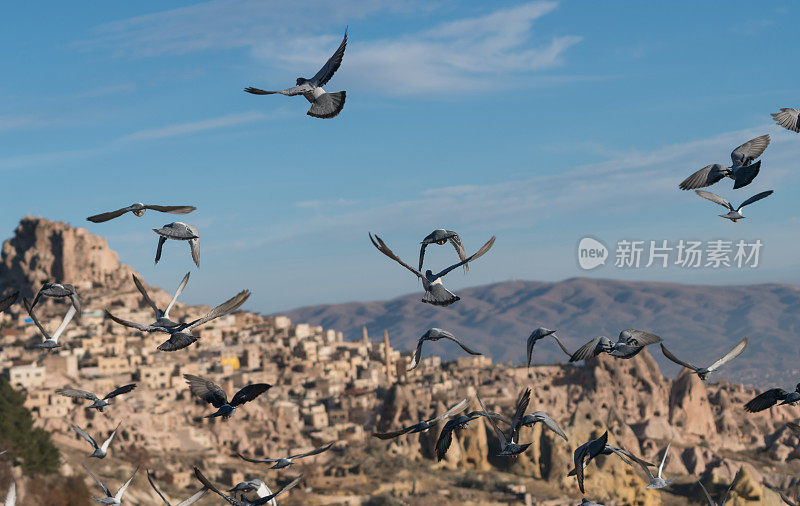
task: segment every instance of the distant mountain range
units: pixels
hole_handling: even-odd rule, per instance
[[[304,307],[283,313],[298,322],[304,322],[342,331],[350,340],[359,339],[364,325],[374,341],[387,329],[393,346],[403,350],[411,350],[419,336],[430,327],[442,327],[497,361],[524,362],[526,337],[538,325],[556,330],[571,351],[600,334],[615,338],[622,329],[635,328],[657,333],[677,357],[700,366],[710,365],[745,336],[749,337],[748,350],[719,374],[721,378],[761,386],[776,385],[784,388],[793,387],[800,379],[800,286],[772,284],[738,286],[706,286],[580,278],[573,278],[558,282],[512,281],[457,290],[461,300],[448,308],[438,308],[419,302],[421,292],[386,301],[345,303]],[[536,344],[533,360],[537,363],[551,363],[567,359],[551,339]],[[425,354],[436,353],[448,359],[464,353],[453,343],[439,342],[427,347]],[[667,375],[677,373],[679,368],[665,359],[657,345],[649,349]]]

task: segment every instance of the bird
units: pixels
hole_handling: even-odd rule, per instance
[[[307,452],[280,458],[274,459],[267,458],[263,459],[251,458],[238,453],[236,455],[247,462],[256,463],[274,464],[268,469],[281,469],[286,468],[292,465],[294,460],[320,454],[330,449],[337,441],[333,441]]]
[[[273,494],[251,501],[244,498],[237,499],[222,492],[207,479],[197,467],[194,467],[195,475],[202,485],[217,494],[233,506],[259,506],[268,504],[270,501],[294,487],[299,483],[303,476],[302,474]]]
[[[138,467],[134,472],[126,483],[117,491],[116,495],[112,495],[110,491],[87,467],[82,464],[84,468],[97,483],[105,495],[105,497],[99,498],[93,497],[94,500],[100,503],[108,505],[121,505],[122,497],[138,471]]]
[[[418,270],[422,271],[424,255],[427,246],[431,244],[442,245],[449,241],[453,246],[460,260],[462,261],[466,259],[466,253],[461,238],[456,232],[443,229],[436,229],[427,236],[421,241]],[[468,264],[464,264],[463,267],[465,271],[469,269]]]
[[[716,371],[740,355],[746,349],[749,339],[745,337],[724,356],[708,367],[698,367],[679,359],[674,355],[661,342],[660,345],[664,356],[673,362],[690,370],[699,377],[702,381],[706,381],[709,374]]]
[[[93,401],[92,405],[86,406],[88,408],[86,409],[93,408],[103,413],[110,404],[109,400],[117,396],[128,393],[136,388],[137,384],[129,384],[119,387],[107,394],[102,399],[98,398],[95,394],[87,391],[71,388],[62,388],[55,390],[55,393],[60,395],[77,399],[84,399]]]
[[[46,282],[41,287],[34,299],[31,307],[34,309],[43,295],[48,297],[57,298],[69,298],[72,304],[75,308],[77,312],[77,316],[80,317],[81,313],[81,304],[76,290],[74,286],[70,284],[66,284],[50,282]]]
[[[27,298],[23,298],[23,305],[34,323],[39,329],[43,337],[43,341],[37,344],[33,347],[47,351],[52,351],[62,346],[58,341],[59,338],[76,313],[76,309],[74,305],[70,305],[60,325],[52,335],[48,334],[37,318],[30,303]]]
[[[260,479],[254,479],[242,482],[241,482],[228,491],[234,493],[238,492],[241,496],[249,492],[254,491],[259,498],[263,498],[272,495],[270,488]],[[268,506],[277,506],[277,502],[274,498],[268,502]]]
[[[168,339],[156,348],[161,351],[171,352],[185,348],[197,341],[198,337],[187,331],[233,312],[237,310],[250,296],[250,290],[242,290],[238,294],[212,309],[204,316],[187,323],[181,323],[173,327],[165,327],[157,325],[150,325],[140,324],[119,318],[115,316],[106,310],[104,314],[118,324],[145,332],[159,332],[171,335]]]
[[[341,65],[347,42],[347,28],[341,44],[320,70],[310,79],[299,77],[296,81],[296,86],[282,90],[268,91],[252,87],[244,88],[245,92],[257,95],[281,94],[287,96],[302,95],[312,104],[306,115],[318,118],[326,119],[335,117],[340,113],[344,106],[346,98],[346,91],[328,93],[322,88],[333,76]]]
[[[577,448],[574,452],[574,468],[568,472],[568,476],[576,476],[581,492],[585,494],[584,485],[584,470],[593,459],[599,455],[608,455],[615,454],[627,464],[632,466],[634,464],[630,461],[635,457],[625,449],[608,444],[608,430],[603,435],[596,439],[588,441]],[[653,467],[655,465],[639,459],[646,465]]]
[[[789,506],[800,506],[800,499],[797,495],[794,500],[790,499],[784,492],[780,491],[778,491],[778,493],[781,498],[783,502]]]
[[[87,221],[95,223],[105,222],[123,215],[128,212],[132,212],[135,216],[140,217],[144,215],[147,209],[166,213],[177,214],[187,214],[197,209],[196,207],[187,205],[169,206],[158,205],[138,203],[134,203],[129,206],[113,211],[102,213],[88,217]]]
[[[203,417],[208,418],[223,417],[223,419],[229,419],[236,412],[236,407],[253,400],[271,388],[271,385],[264,383],[249,384],[240,389],[233,397],[229,403],[226,394],[222,388],[210,380],[195,375],[187,374],[183,374],[192,394],[198,398],[210,404],[218,410],[213,413]]]
[[[509,435],[508,437],[500,430],[492,416],[486,416],[492,427],[500,442],[500,452],[496,455],[501,456],[515,457],[524,452],[533,443],[518,444],[519,430],[522,418],[528,406],[531,392],[529,387],[520,393],[516,405],[515,413],[510,423]],[[477,393],[476,396],[483,411],[489,414]]]
[[[17,496],[16,491],[16,483],[12,479],[5,501],[4,506],[16,506],[16,500]]]
[[[109,437],[105,440],[101,446],[99,446],[94,439],[88,433],[78,426],[71,423],[71,427],[75,430],[77,434],[91,444],[94,450],[92,454],[89,455],[90,459],[92,457],[102,459],[106,457],[109,447],[114,438],[121,423],[120,421]]]
[[[470,422],[481,416],[488,417],[492,417],[505,423],[511,424],[500,415],[495,413],[490,413],[483,411],[473,411],[471,412],[462,414],[453,418],[445,423],[437,439],[435,450],[438,462],[443,460],[452,442],[452,438],[454,430],[463,430],[468,428]]]
[[[664,479],[662,475],[665,463],[672,441],[670,441],[666,448],[656,475],[653,475],[649,468],[647,463],[639,459],[625,449],[625,450],[631,457],[644,471],[646,476],[651,482],[645,488],[652,489],[660,489],[668,486],[676,480],[672,479]]]
[[[159,235],[159,237],[155,259],[156,265],[161,258],[162,248],[167,239],[180,240],[184,240],[189,242],[190,249],[192,258],[197,267],[199,267],[199,233],[197,227],[181,222],[175,222],[164,225],[160,228],[152,230]]]
[[[150,325],[155,327],[172,328],[180,325],[169,318],[169,312],[184,289],[190,277],[190,273],[188,271],[183,278],[176,291],[165,310],[160,310],[149,296],[145,288],[142,283],[136,275],[132,274],[134,283],[146,302],[154,311],[156,320]]]
[[[766,134],[750,140],[736,148],[731,154],[732,163],[730,167],[719,164],[711,164],[699,170],[680,183],[679,187],[683,190],[695,189],[712,185],[725,177],[729,177],[734,180],[734,190],[746,186],[758,175],[760,169],[761,161],[753,163],[764,151],[770,143],[770,136]]]
[[[197,502],[204,497],[209,492],[208,488],[203,487],[200,491],[197,492],[187,499],[177,504],[176,506],[189,506]],[[171,506],[170,502],[166,498],[163,494],[158,488],[152,476],[151,471],[147,470],[147,477],[149,482],[151,486],[158,495],[167,506]]]
[[[794,391],[788,392],[779,388],[775,388],[765,391],[749,401],[744,406],[745,410],[749,412],[759,412],[767,409],[775,405],[780,401],[779,405],[791,404],[796,405],[800,400],[800,382],[796,387]]]
[[[427,432],[430,428],[434,427],[441,420],[448,419],[466,407],[468,400],[465,398],[442,414],[432,418],[424,420],[396,431],[384,433],[380,433],[376,432],[372,434],[375,437],[383,440],[392,439],[407,434],[411,434],[423,432]]]
[[[607,353],[614,357],[624,359],[629,359],[637,355],[647,345],[658,343],[663,340],[658,336],[647,332],[634,329],[628,329],[620,332],[617,342],[613,342],[608,338],[604,336],[598,337],[581,347],[570,357],[569,362],[574,362],[595,357],[602,353]]]
[[[543,327],[539,327],[532,332],[528,338],[527,343],[527,366],[529,369],[532,359],[532,354],[535,343],[540,340],[551,335],[555,340],[564,353],[568,356],[572,355],[566,348],[559,338],[555,334],[556,330],[547,329]]]
[[[546,427],[566,441],[569,441],[565,433],[560,427],[549,415],[542,411],[537,411],[531,414],[524,415],[519,426],[532,427],[537,423],[543,423],[545,427]]]
[[[697,482],[700,486],[708,502],[709,506],[725,506],[727,502],[730,493],[741,476],[742,468],[740,468],[737,472],[726,491],[721,502],[717,505],[712,499],[706,488],[703,486],[702,482],[698,480]]]
[[[454,269],[478,258],[487,252],[493,246],[496,236],[492,236],[476,253],[462,261],[452,265],[435,275],[430,269],[425,271],[424,275],[418,270],[405,263],[390,250],[379,236],[370,234],[370,238],[374,246],[385,255],[394,260],[417,276],[422,280],[425,293],[421,301],[429,304],[446,307],[461,299],[445,288],[442,282],[442,278]]]
[[[438,328],[431,328],[424,333],[419,339],[415,350],[412,357],[411,363],[407,369],[409,372],[418,366],[421,359],[422,348],[424,341],[437,341],[441,339],[451,340],[460,346],[463,350],[472,355],[482,355],[482,354],[469,348],[457,339],[455,337],[452,333]]]
[[[775,113],[770,113],[776,124],[777,124],[788,130],[795,132],[800,132],[800,122],[798,119],[800,116],[800,110],[793,108],[781,108],[779,112]]]
[[[0,313],[5,311],[13,305],[16,301],[19,295],[20,291],[16,291],[11,294],[7,296],[0,300]]]
[[[577,506],[604,506],[600,503],[597,503],[589,500],[585,498],[582,498],[582,502]]]
[[[707,199],[724,207],[728,210],[728,213],[719,216],[730,220],[735,223],[740,220],[746,218],[740,212],[743,207],[765,198],[774,193],[774,191],[770,190],[759,193],[751,197],[746,200],[736,208],[726,199],[710,192],[700,190],[696,190],[696,193],[703,198]]]

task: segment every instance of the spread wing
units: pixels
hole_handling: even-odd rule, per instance
[[[755,160],[760,157],[771,141],[768,134],[766,134],[755,138],[737,147],[731,154],[731,158],[733,166],[738,167],[750,165]]]
[[[721,506],[724,506],[727,501],[730,492],[738,481],[740,479],[742,471],[742,467],[740,467],[729,486],[727,489],[725,494],[721,503]]]
[[[214,319],[224,316],[237,310],[250,297],[250,290],[242,290],[233,297],[214,308],[202,318],[195,320],[188,325],[187,328],[191,328],[202,325]]]
[[[787,496],[783,492],[779,492],[779,494],[784,503],[790,506],[798,506],[798,503],[793,501]]]
[[[744,407],[747,412],[757,412],[762,411],[771,407],[781,400],[785,399],[788,394],[785,390],[777,388],[765,391],[746,403]]]
[[[679,184],[679,189],[686,190],[695,189],[709,186],[719,181],[732,172],[731,170],[723,165],[719,164],[710,164],[692,174]]]
[[[155,303],[149,296],[145,288],[139,279],[135,274],[131,274],[136,287],[143,297],[146,303],[152,308],[156,315],[157,319],[159,315],[159,310]]]
[[[174,214],[187,214],[192,212],[192,211],[196,210],[196,206],[173,206],[151,205],[150,204],[143,206],[147,209],[155,210],[156,211]]]
[[[506,441],[506,438],[503,432],[499,428],[491,416],[484,417],[489,420],[492,427],[498,437],[502,441]],[[488,413],[490,412],[486,409],[482,402],[478,394],[476,392],[476,396],[481,406],[483,412]],[[512,424],[512,435],[513,433],[513,426]]]
[[[472,261],[480,257],[491,249],[495,241],[496,237],[492,236],[478,251],[471,256],[460,262],[452,265],[434,276],[438,278],[444,276],[454,269],[467,264]]]
[[[521,421],[524,416],[530,402],[531,388],[527,388],[519,394],[514,415],[511,421],[511,437],[515,439],[515,436],[520,426]]]
[[[210,380],[195,375],[187,374],[183,375],[189,386],[191,393],[200,399],[212,405],[217,409],[227,403],[227,396],[223,389]]]
[[[738,209],[740,209],[748,205],[765,198],[775,192],[773,190],[769,190],[757,194],[751,197],[746,200],[740,205]]]
[[[96,482],[107,497],[113,497],[113,496],[110,491],[84,464],[82,464],[83,467]]]
[[[628,345],[631,346],[641,347],[661,342],[662,340],[660,337],[654,334],[634,329],[626,329],[620,333],[618,341],[623,342]]]
[[[167,506],[171,506],[169,502],[158,488],[152,476],[151,470],[147,470],[146,472],[148,480],[151,486],[157,494]]]
[[[77,311],[75,305],[70,305],[70,306],[61,323],[51,337],[52,340],[57,341],[58,339],[75,315]]]
[[[128,393],[136,388],[137,384],[128,384],[121,387],[117,387],[116,389],[109,393],[104,397],[104,401],[120,395]]]
[[[0,300],[0,312],[6,311],[9,307],[15,303],[19,295],[20,291],[16,291],[8,296]]]
[[[182,280],[168,305],[164,311],[164,316],[168,318],[169,312],[182,292],[188,282],[190,276],[190,272],[187,272],[185,276],[182,279]]]
[[[292,481],[275,493],[256,500],[251,503],[254,506],[259,506],[264,505],[271,501],[276,497],[286,492],[297,485],[303,477],[303,475],[300,475]]]
[[[123,208],[113,211],[103,213],[91,216],[86,219],[91,222],[98,223],[104,222],[119,217],[134,208],[132,206],[128,206]]]
[[[421,353],[423,344],[426,339],[422,336],[418,341],[417,346],[413,354],[411,362],[407,370],[410,371],[417,367],[421,359]]]
[[[598,337],[582,346],[571,355],[569,362],[574,362],[591,358],[597,356],[598,354],[597,348],[601,340],[601,337]]]
[[[709,504],[709,506],[716,506],[716,504],[712,499],[709,494],[707,490],[699,480],[697,482],[700,486]]]
[[[447,423],[443,428],[439,435],[435,446],[435,450],[437,458],[437,462],[443,460],[445,456],[447,451],[451,445],[454,427]]]
[[[394,260],[420,278],[425,279],[419,270],[415,269],[409,265],[404,262],[392,252],[380,237],[376,235],[374,236],[370,233],[370,239],[374,246],[382,253],[388,257]]]
[[[77,425],[71,424],[71,426],[80,437],[81,437],[91,444],[93,448],[98,449],[98,446],[95,440],[85,431]]]
[[[468,401],[466,398],[461,401],[449,409],[444,413],[440,415],[435,418],[427,420],[432,423],[437,422],[441,420],[449,418],[461,411],[468,405]]]
[[[683,367],[687,368],[691,370],[697,370],[699,368],[687,362],[685,362],[679,359],[674,355],[661,343],[662,352],[666,358],[675,363]]]
[[[260,459],[248,457],[243,455],[239,453],[235,454],[240,458],[248,462],[255,463],[272,463],[277,461],[281,459],[272,459],[268,458]]]
[[[12,480],[11,484],[8,491],[5,502],[5,506],[16,506],[16,483]]]
[[[209,491],[207,488],[203,488],[184,501],[180,502],[177,506],[189,506],[196,503],[201,499],[207,495]]]
[[[187,347],[197,341],[197,337],[189,333],[181,332],[173,334],[165,341],[157,347],[158,350],[168,352],[176,351]]]
[[[450,340],[454,342],[460,346],[464,351],[472,355],[482,355],[481,353],[473,350],[468,347],[461,342],[456,338],[452,336],[444,335],[443,338],[446,339]]]
[[[415,425],[408,426],[404,428],[397,431],[392,432],[380,433],[376,432],[371,435],[379,439],[384,440],[392,439],[398,437],[407,433],[413,429],[418,425],[414,424]]]
[[[301,95],[307,92],[312,91],[312,87],[307,84],[297,86],[293,87],[282,90],[270,91],[263,90],[251,87],[245,88],[244,91],[253,94],[258,95],[281,94],[287,96],[292,96]]]
[[[33,311],[33,308],[30,302],[27,298],[23,298],[23,305],[34,323],[39,329],[42,334],[45,338],[49,338],[49,335],[41,324]]]
[[[222,492],[207,479],[201,472],[197,467],[193,467],[194,471],[196,477],[201,483],[204,487],[213,492],[217,494],[224,499],[229,503],[235,506],[241,505],[242,503],[234,498]]]
[[[312,82],[320,87],[324,86],[333,76],[340,66],[341,64],[346,47],[347,41],[347,28],[346,28],[343,39],[340,45],[334,53],[325,64],[310,80]]]
[[[546,413],[541,411],[538,411],[532,414],[540,421],[549,429],[561,437],[566,441],[568,441],[568,439],[562,428]]]
[[[701,197],[711,201],[720,205],[724,207],[729,210],[733,210],[733,208],[729,201],[724,198],[710,192],[699,190],[695,190],[697,194]]]
[[[568,357],[572,357],[572,353],[568,351],[568,350],[560,339],[554,334],[552,334],[552,336],[555,340],[560,348]]]
[[[193,238],[189,240],[190,251],[192,258],[195,264],[199,267],[199,238]]]
[[[54,393],[64,396],[79,399],[83,399],[95,401],[100,399],[93,393],[86,391],[77,389],[69,388],[56,389]]]
[[[235,407],[251,401],[272,387],[270,384],[260,383],[248,385],[239,390],[233,397],[230,403],[231,406]]]
[[[745,337],[732,349],[723,357],[718,360],[708,368],[709,371],[713,371],[718,369],[724,365],[728,363],[737,357],[746,349],[748,343],[748,339],[749,338]]]
[[[109,318],[116,323],[127,327],[136,329],[143,332],[151,332],[156,331],[161,329],[150,325],[146,325],[133,322],[116,317],[107,310],[105,312],[105,316]]]
[[[290,456],[289,459],[297,459],[316,455],[324,452],[330,449],[337,441],[333,441],[322,446],[305,453],[302,453]]]
[[[134,478],[138,471],[138,467],[137,467],[127,482],[118,490],[115,499],[120,502],[125,492]]]
[[[796,132],[800,132],[800,123],[798,120],[800,113],[799,109],[789,108],[781,108],[778,113],[771,113],[772,117],[777,124],[788,130]]]

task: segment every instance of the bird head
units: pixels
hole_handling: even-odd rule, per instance
[[[301,78],[297,78],[296,83],[297,86],[301,86],[303,84],[307,82],[307,79],[300,77]]]
[[[425,271],[425,276],[429,278],[433,276],[432,270],[428,269]]]

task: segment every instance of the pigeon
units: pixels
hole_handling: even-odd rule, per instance
[[[16,500],[17,496],[16,491],[16,483],[12,480],[11,484],[8,491],[5,501],[4,506],[16,506]]]
[[[5,311],[13,305],[16,301],[19,295],[20,291],[16,291],[9,295],[4,298],[0,299],[0,313]]]
[[[72,304],[75,308],[77,312],[77,316],[80,317],[81,313],[81,304],[77,293],[73,285],[49,282],[45,282],[42,286],[33,301],[31,307],[34,309],[43,295],[48,297],[57,298],[69,298]]]
[[[391,439],[407,434],[411,434],[423,432],[427,432],[430,428],[435,427],[438,422],[449,418],[465,408],[468,402],[467,398],[462,400],[462,401],[452,407],[444,413],[433,418],[421,421],[417,423],[394,432],[380,433],[373,433],[372,435],[377,438],[384,440]]]
[[[543,327],[539,327],[532,332],[527,341],[527,366],[529,370],[532,359],[532,354],[535,343],[540,340],[552,335],[555,340],[564,353],[568,356],[572,355],[566,348],[559,338],[555,334],[556,330],[550,330]]]
[[[71,423],[71,427],[75,430],[77,434],[91,444],[94,450],[92,454],[89,455],[90,459],[92,457],[102,459],[106,457],[109,447],[115,436],[121,422],[120,422],[108,438],[107,438],[100,447],[96,442],[88,433],[78,426]]]
[[[719,216],[730,220],[735,223],[740,220],[746,218],[740,212],[743,207],[765,198],[775,192],[770,190],[759,193],[747,199],[735,209],[729,201],[724,198],[712,193],[700,190],[696,190],[696,193],[703,198],[704,198],[720,205],[728,209],[728,213]]]
[[[466,259],[466,255],[464,247],[460,237],[456,232],[442,229],[436,229],[422,240],[420,250],[418,270],[422,271],[424,255],[426,248],[429,244],[433,244],[442,245],[448,242],[453,245],[460,260],[462,261]],[[463,267],[465,271],[469,269],[468,264],[464,264]]]
[[[741,476],[742,468],[740,468],[737,472],[726,491],[721,502],[717,505],[712,499],[706,488],[703,485],[701,481],[697,482],[700,486],[708,502],[709,506],[725,506],[727,502],[730,493]]]
[[[108,400],[119,395],[128,393],[136,388],[137,384],[127,384],[114,390],[101,399],[97,397],[94,393],[82,390],[70,388],[63,388],[55,390],[55,393],[60,395],[77,399],[84,399],[93,401],[93,403],[86,408],[93,408],[103,413],[110,404]]]
[[[338,48],[321,69],[310,79],[299,77],[296,81],[296,86],[288,89],[273,91],[267,91],[252,87],[244,88],[245,92],[258,95],[281,94],[287,96],[303,95],[312,105],[306,114],[313,117],[326,119],[335,117],[340,113],[344,106],[346,98],[346,91],[328,93],[322,87],[330,80],[341,65],[347,42],[347,30],[346,28],[343,40]]]
[[[197,467],[194,467],[195,475],[204,487],[217,494],[233,506],[257,506],[266,505],[275,498],[294,487],[299,483],[303,476],[299,476],[275,493],[258,499],[253,502],[244,498],[237,499],[222,492],[207,479]]]
[[[734,190],[748,185],[759,173],[761,162],[752,163],[762,154],[769,144],[771,138],[765,134],[749,141],[736,148],[731,154],[732,165],[728,167],[721,164],[714,164],[706,166],[685,179],[679,186],[682,190],[695,189],[712,185],[725,177],[729,177],[734,180]]]
[[[654,476],[650,470],[649,471],[648,463],[640,460],[625,449],[626,453],[644,470],[646,477],[651,481],[645,488],[652,489],[660,489],[668,486],[676,480],[672,479],[665,480],[662,475],[665,462],[671,445],[671,440],[666,447],[661,463],[658,468],[658,473]]]
[[[546,427],[559,436],[568,442],[567,436],[557,423],[548,415],[542,411],[533,412],[535,413],[524,415],[519,426],[532,427],[537,423],[543,423],[545,427]]]
[[[135,216],[140,217],[144,215],[145,211],[149,209],[156,211],[174,214],[187,214],[197,209],[196,207],[187,205],[179,206],[167,206],[137,203],[131,205],[117,210],[94,215],[86,218],[89,222],[98,223],[105,222],[123,215],[128,212],[132,212]]]
[[[486,416],[492,427],[500,442],[500,452],[496,455],[501,456],[515,457],[527,450],[531,443],[523,444],[518,444],[519,429],[521,425],[522,418],[528,406],[531,392],[530,387],[520,393],[516,405],[515,413],[510,423],[510,431],[508,437],[499,429],[492,416]],[[477,393],[476,395],[483,412],[490,413],[486,409]]]
[[[47,351],[53,351],[57,348],[63,346],[57,342],[59,338],[76,313],[76,309],[74,305],[70,305],[60,325],[52,335],[48,334],[37,318],[30,303],[27,298],[23,298],[23,305],[34,323],[39,329],[43,337],[43,341],[35,345],[35,348],[41,349]]]
[[[787,496],[784,492],[780,491],[778,491],[778,493],[784,503],[790,506],[800,506],[800,498],[796,497],[794,501]]]
[[[673,362],[690,370],[697,375],[702,381],[706,381],[709,374],[716,371],[721,367],[725,365],[740,355],[745,349],[748,343],[748,338],[745,337],[732,349],[724,356],[715,362],[711,366],[705,367],[698,367],[679,359],[675,356],[665,347],[663,343],[660,344],[664,356]]]
[[[150,297],[143,285],[136,275],[132,274],[133,280],[137,288],[142,295],[145,301],[154,311],[156,320],[150,325],[154,327],[173,328],[180,325],[169,318],[169,312],[175,303],[178,297],[182,292],[186,285],[191,274],[187,272],[178,287],[173,297],[170,301],[165,310],[159,309]]]
[[[189,242],[192,258],[197,267],[199,267],[199,233],[196,227],[182,222],[174,222],[165,225],[158,229],[153,229],[159,236],[155,260],[156,265],[161,258],[162,248],[167,239],[180,240],[184,240]]]
[[[576,476],[581,492],[585,494],[584,485],[584,470],[591,461],[599,455],[609,455],[614,454],[621,458],[628,465],[634,465],[631,461],[635,458],[631,453],[624,449],[608,444],[608,430],[601,437],[587,442],[578,447],[574,452],[574,468],[568,472],[568,476]],[[653,467],[655,465],[638,459],[646,465]]]
[[[292,465],[294,460],[316,455],[324,452],[330,449],[337,441],[333,441],[307,452],[276,459],[272,459],[268,458],[262,459],[247,457],[239,453],[236,454],[242,459],[248,462],[255,463],[261,463],[274,464],[268,469],[281,469],[286,468]]]
[[[204,487],[200,490],[187,499],[177,504],[176,506],[189,506],[197,502],[204,497],[210,490]],[[147,477],[149,482],[151,486],[158,495],[167,506],[171,506],[170,502],[167,500],[163,494],[158,488],[152,476],[152,473],[147,469]]]
[[[262,498],[273,495],[268,486],[260,479],[254,479],[238,483],[235,487],[229,490],[229,492],[236,492],[240,493],[240,496],[249,492],[254,491],[259,498]],[[277,506],[277,502],[274,498],[266,504],[269,506]]]
[[[800,110],[793,108],[781,108],[779,112],[775,113],[770,113],[776,124],[777,124],[788,130],[795,132],[800,132],[800,122],[798,119],[800,116]]]
[[[93,497],[94,500],[100,503],[108,505],[113,505],[117,506],[121,504],[122,497],[138,471],[138,467],[134,472],[126,483],[118,490],[116,495],[112,495],[110,491],[87,467],[82,464],[84,468],[97,483],[105,495],[105,497],[99,498]]]
[[[470,262],[478,258],[487,252],[493,246],[495,239],[494,235],[476,253],[462,261],[451,266],[436,274],[427,269],[424,275],[418,270],[405,263],[390,250],[379,236],[370,234],[370,238],[374,246],[385,255],[394,260],[417,276],[422,280],[425,292],[421,302],[446,307],[461,299],[445,288],[442,282],[442,278],[454,269]]]
[[[767,409],[775,405],[780,401],[779,405],[791,404],[796,405],[800,400],[800,384],[797,384],[795,391],[789,392],[779,388],[770,389],[760,394],[748,402],[744,406],[745,410],[749,412],[759,412]]]
[[[418,366],[421,359],[422,346],[425,341],[437,341],[441,339],[447,339],[452,341],[459,345],[463,350],[472,355],[483,355],[480,353],[470,349],[453,336],[450,332],[437,328],[431,328],[422,335],[419,339],[410,365],[407,370],[410,371],[414,369]]]
[[[187,331],[233,312],[237,310],[250,296],[250,290],[243,290],[233,297],[212,309],[204,316],[187,323],[182,323],[172,327],[165,327],[154,325],[146,325],[124,320],[113,315],[107,309],[104,314],[118,324],[145,332],[159,332],[171,335],[165,342],[158,346],[157,350],[170,352],[185,348],[197,341],[198,337]]]
[[[616,344],[604,336],[598,337],[581,347],[570,357],[569,362],[574,362],[595,357],[602,353],[607,353],[614,357],[624,359],[629,359],[637,355],[647,345],[658,343],[662,340],[659,336],[639,330],[631,329],[621,331]]]
[[[473,411],[471,412],[462,414],[451,419],[444,425],[438,437],[435,447],[437,461],[443,460],[452,442],[452,438],[454,430],[463,430],[468,428],[470,422],[476,419],[480,416],[495,418],[507,424],[510,423],[500,415],[495,413],[488,413],[484,411]]]
[[[249,384],[239,390],[228,403],[227,395],[223,389],[213,382],[207,379],[197,376],[189,374],[184,374],[184,377],[193,395],[217,408],[216,412],[203,417],[208,418],[223,417],[223,419],[228,419],[234,415],[237,406],[253,400],[271,388],[271,385],[263,383]]]
[[[600,503],[597,503],[589,500],[585,498],[582,498],[582,502],[577,506],[604,506]]]

